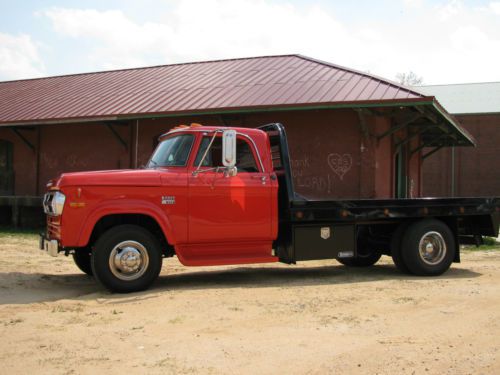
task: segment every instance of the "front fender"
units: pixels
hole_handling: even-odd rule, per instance
[[[169,244],[174,246],[177,242],[173,229],[167,216],[160,208],[149,202],[140,200],[124,200],[115,201],[100,202],[98,206],[88,214],[78,236],[77,247],[83,247],[88,245],[92,232],[97,222],[105,216],[125,214],[134,214],[147,215],[156,221],[162,230]]]

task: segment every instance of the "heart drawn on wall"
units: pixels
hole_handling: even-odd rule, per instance
[[[329,154],[327,160],[330,167],[335,174],[342,180],[345,174],[351,169],[352,165],[352,158],[350,154],[345,154],[341,155],[337,153]]]

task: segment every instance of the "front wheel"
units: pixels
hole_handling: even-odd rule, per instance
[[[96,242],[91,259],[91,264],[94,275],[99,282],[110,291],[124,293],[140,291],[148,288],[156,279],[161,271],[162,261],[162,255],[160,245],[155,237],[148,231],[141,227],[133,225],[121,225],[112,228],[103,234]]]
[[[82,249],[77,249],[73,254],[73,259],[78,268],[83,272],[88,275],[91,276],[93,275],[91,264],[91,250],[87,248],[80,248]]]
[[[444,223],[440,221],[431,219],[412,223],[406,230],[402,240],[402,258],[405,265],[412,274],[423,276],[435,276],[443,273],[448,270],[455,256],[455,239],[453,234],[449,227]]]

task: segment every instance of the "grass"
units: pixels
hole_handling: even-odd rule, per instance
[[[500,242],[498,242],[496,238],[492,237],[483,237],[484,245],[489,246],[500,246]]]
[[[478,251],[489,250],[487,251],[495,250],[500,251],[500,243],[496,238],[492,237],[485,237],[487,236],[483,237],[483,245],[482,245],[478,247],[474,245],[467,245],[463,247],[464,250],[471,251]]]
[[[34,229],[21,229],[10,227],[0,227],[0,239],[6,239],[10,238],[15,237],[18,239],[34,240],[38,239],[38,235],[40,232],[40,230]]]

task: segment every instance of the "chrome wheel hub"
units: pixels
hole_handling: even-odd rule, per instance
[[[427,264],[432,265],[436,265],[440,263],[444,258],[447,250],[446,243],[442,235],[439,232],[431,231],[424,234],[421,239],[419,243],[419,254],[422,260]]]
[[[114,276],[122,280],[128,281],[135,280],[142,276],[148,267],[149,259],[146,248],[141,244],[135,241],[123,241],[115,246],[111,252],[109,258],[109,263],[110,269]]]

